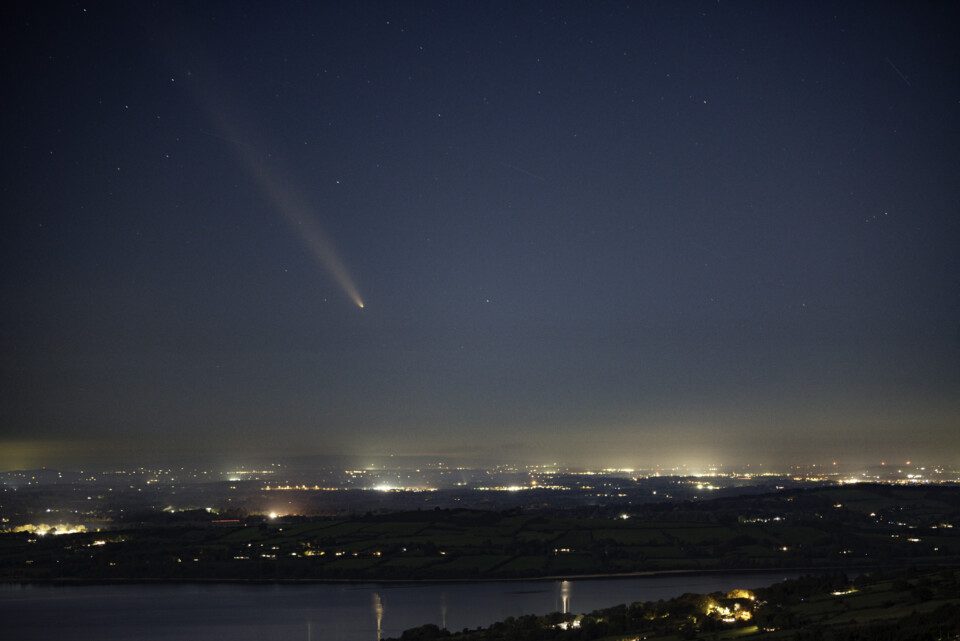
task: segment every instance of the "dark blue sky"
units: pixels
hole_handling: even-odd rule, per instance
[[[3,119],[0,451],[1,466],[194,455],[224,458],[294,453],[411,454],[616,464],[827,460],[922,456],[955,462],[960,454],[960,206],[960,12],[956,3],[203,3],[122,3],[22,4],[8,12],[2,28]],[[325,235],[366,304],[352,303],[315,240]]]

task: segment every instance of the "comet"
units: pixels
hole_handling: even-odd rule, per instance
[[[355,282],[329,237],[321,227],[300,194],[290,186],[283,183],[276,174],[263,164],[250,167],[257,183],[292,229],[296,231],[309,251],[355,305],[362,310],[366,306]]]
[[[237,102],[223,99],[224,92],[204,91],[198,86],[197,98],[205,108],[217,133],[200,131],[205,135],[218,139],[230,145],[259,189],[292,230],[296,232],[308,250],[345,294],[360,309],[366,307],[357,285],[332,241],[320,225],[307,200],[300,191],[282,177],[281,173],[267,163],[262,161],[255,145],[242,134],[243,130],[251,131],[238,125],[242,121],[228,119],[226,106]]]

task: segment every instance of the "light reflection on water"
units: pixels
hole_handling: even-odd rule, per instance
[[[376,641],[381,641],[382,637],[382,623],[384,610],[381,598],[379,592],[373,592],[373,609],[376,622]]]
[[[585,580],[425,584],[177,585],[28,586],[0,585],[0,615],[5,635],[23,641],[65,637],[81,641],[109,639],[117,641],[179,641],[229,638],[235,641],[284,641],[295,639],[334,641],[375,641],[397,636],[405,629],[430,622],[454,630],[479,627],[507,617],[531,613],[584,612],[621,603],[669,598],[687,592],[708,592],[766,585],[797,574],[793,573],[734,573],[726,574]]]

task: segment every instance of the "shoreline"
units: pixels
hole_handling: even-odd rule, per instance
[[[656,570],[621,573],[596,573],[577,575],[553,575],[532,577],[476,578],[397,579],[286,579],[162,578],[158,577],[93,579],[85,578],[66,578],[19,580],[0,580],[0,585],[84,586],[101,585],[133,585],[137,584],[152,585],[302,585],[405,585],[538,582],[573,581],[591,581],[648,578],[661,578],[671,576],[704,576],[722,574],[826,573],[840,571],[861,573],[873,570],[906,567],[899,565],[872,565],[859,567],[839,566],[811,566],[788,568],[737,568]],[[953,564],[929,566],[932,567],[953,567]]]

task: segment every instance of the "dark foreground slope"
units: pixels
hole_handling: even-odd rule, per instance
[[[960,638],[960,572],[948,568],[937,571],[900,571],[864,575],[853,581],[841,574],[803,577],[753,591],[743,590],[705,595],[689,594],[667,601],[625,604],[584,614],[561,614],[513,618],[479,629],[454,633],[429,625],[405,631],[399,641],[518,641],[577,640],[631,641],[635,640],[672,641],[679,639],[738,639],[755,637],[769,640],[822,641],[943,641]]]

